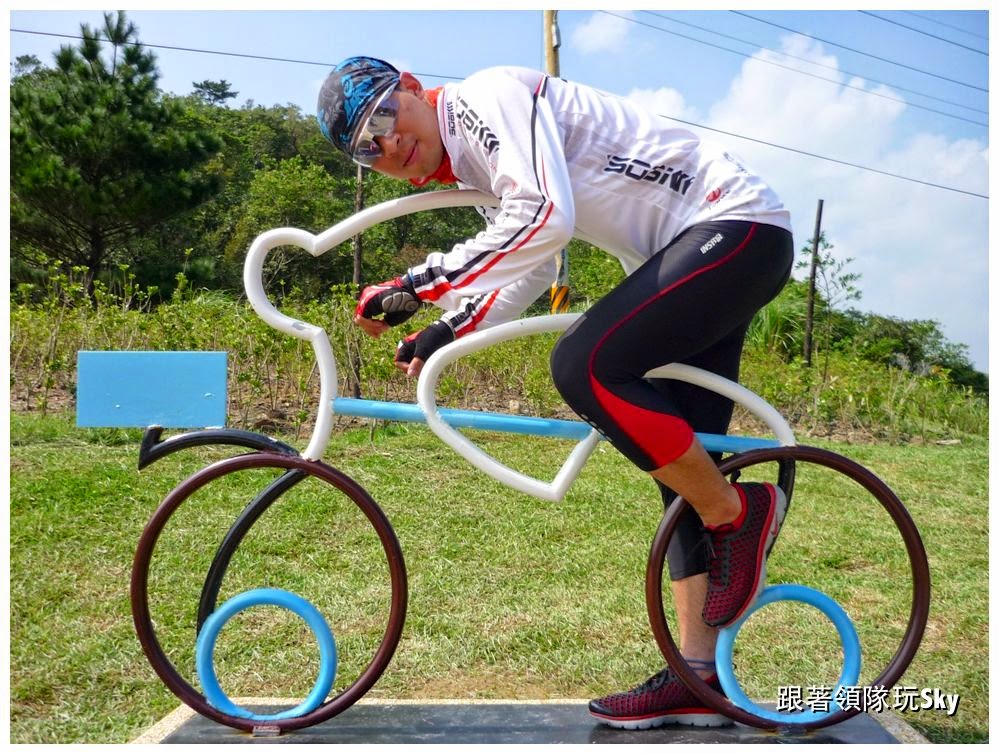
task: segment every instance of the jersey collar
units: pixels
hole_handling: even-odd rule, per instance
[[[444,148],[443,158],[439,166],[435,172],[428,176],[420,178],[408,179],[413,186],[421,187],[432,181],[436,181],[442,184],[452,184],[457,182],[457,178],[452,171],[450,157]],[[444,87],[436,88],[425,91],[428,102],[436,109],[439,96]]]

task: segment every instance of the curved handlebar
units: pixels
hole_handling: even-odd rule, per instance
[[[337,386],[336,364],[327,334],[323,328],[289,317],[278,310],[267,297],[263,283],[263,267],[267,254],[276,247],[289,245],[300,247],[316,257],[368,228],[386,220],[425,210],[467,206],[498,206],[499,200],[493,196],[470,190],[446,190],[412,195],[391,200],[366,209],[340,222],[318,235],[294,228],[279,228],[268,231],[257,237],[251,245],[244,263],[243,282],[251,306],[263,320],[280,331],[310,342],[316,354],[320,378],[320,401],[313,434],[303,456],[310,460],[319,460],[328,442],[332,428],[332,402]]]

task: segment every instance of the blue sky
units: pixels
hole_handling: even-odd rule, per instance
[[[564,10],[559,12],[561,75],[645,102],[661,114],[688,122],[697,134],[726,143],[769,181],[791,209],[798,249],[811,238],[818,198],[824,200],[823,227],[838,256],[854,258],[848,269],[861,273],[859,309],[895,316],[937,320],[950,340],[967,344],[976,367],[988,371],[988,77],[988,15],[984,3],[967,3],[967,11],[933,11],[910,4],[903,10],[766,11],[732,3],[731,10],[682,11]],[[294,103],[310,114],[327,67],[350,54],[370,54],[388,59],[433,87],[494,64],[544,66],[541,10],[477,11],[231,10],[128,11],[145,44],[213,51],[199,52],[155,48],[164,91],[190,93],[193,81],[226,79],[237,93],[236,107],[250,99],[261,105]],[[75,40],[16,31],[77,35],[81,23],[100,24],[101,11],[16,9],[10,13],[10,57],[32,53],[48,65],[56,48]],[[220,52],[302,61],[258,60]],[[886,176],[873,170],[902,175],[915,181]]]

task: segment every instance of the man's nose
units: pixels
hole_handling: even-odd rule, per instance
[[[383,155],[390,156],[394,155],[398,148],[398,138],[394,132],[387,135],[373,137],[381,150]]]

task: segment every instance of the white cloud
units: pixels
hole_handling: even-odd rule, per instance
[[[812,238],[818,198],[824,199],[823,228],[838,258],[854,257],[848,270],[861,273],[859,309],[909,319],[932,319],[940,322],[948,339],[969,345],[972,359],[980,369],[987,369],[988,253],[988,201],[792,153],[739,139],[706,133],[704,138],[722,138],[774,187],[791,210],[798,250]],[[840,83],[821,82],[764,63],[774,55],[764,51],[746,62],[724,98],[712,107],[707,122],[712,127],[938,184],[986,194],[988,187],[988,150],[983,140],[952,140],[936,134],[901,135],[899,121],[907,105],[845,87],[845,83],[872,91],[866,82],[848,79],[837,71],[824,69],[822,75]],[[785,51],[836,66],[836,58],[825,53],[821,44],[795,37],[784,40]],[[902,96],[882,87],[873,90],[901,100]]]
[[[986,361],[988,294],[988,201],[868,173],[853,173],[837,201],[842,205],[844,221],[829,229],[856,260],[856,269],[862,273],[863,308],[913,319],[932,319],[941,323],[949,340],[968,344],[975,361],[984,369]],[[885,152],[879,166],[892,172],[919,177],[935,183],[986,193],[988,168],[984,145],[968,140],[949,141],[937,135],[919,134],[891,151]]]
[[[674,89],[666,87],[654,90],[648,89],[634,89],[626,95],[627,99],[634,101],[650,111],[668,117],[697,122],[701,117],[696,109],[687,106],[681,93]]]
[[[571,42],[583,54],[612,51],[617,49],[621,49],[632,24],[620,17],[597,12],[571,31]]]
[[[883,96],[872,96],[864,91],[875,91],[858,80],[846,81],[845,76],[827,67],[815,70],[816,79],[772,64],[788,65],[787,59],[764,50],[746,61],[724,99],[712,108],[709,122],[712,126],[811,151],[811,146],[819,143],[838,154],[849,154],[853,163],[875,158],[893,138],[893,123],[905,108],[904,103]],[[796,36],[785,38],[784,49],[787,53],[828,66],[837,66],[837,58],[823,53],[822,44]],[[872,124],[870,129],[864,128],[863,138],[858,138],[857,128],[859,123]],[[879,95],[889,94],[885,87],[876,90]]]

